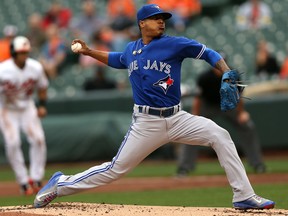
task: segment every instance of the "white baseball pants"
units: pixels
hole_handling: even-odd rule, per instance
[[[27,184],[30,177],[34,181],[41,181],[44,175],[45,170],[46,158],[46,148],[45,137],[41,123],[40,119],[38,118],[37,111],[35,106],[31,104],[29,107],[23,110],[13,110],[4,108],[0,108],[0,126],[3,136],[5,144],[6,156],[16,176],[16,180],[20,185]],[[21,147],[21,132],[24,133],[30,145],[29,150],[30,168],[29,166],[30,176],[25,164],[23,153]]]
[[[107,184],[118,179],[129,172],[151,153],[158,148],[167,143],[171,142],[212,147],[215,151],[221,165],[225,171],[230,185],[233,191],[233,202],[241,201],[249,198],[255,194],[249,181],[242,163],[239,157],[234,144],[230,137],[229,133],[212,121],[206,118],[192,115],[184,111],[180,111],[171,117],[163,118],[147,114],[138,113],[134,110],[133,119],[130,128],[127,133],[124,140],[121,145],[118,152],[111,162],[107,162],[100,165],[92,167],[84,172],[69,176],[64,175],[60,177],[57,188],[58,196],[63,196],[76,193],[87,189],[96,187]]]

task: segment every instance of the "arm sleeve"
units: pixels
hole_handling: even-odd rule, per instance
[[[215,65],[222,57],[219,53],[209,48],[207,48],[204,44],[197,42],[199,41],[189,39],[184,37],[181,37],[178,39],[177,48],[181,50],[179,50],[179,54],[184,58],[189,57],[191,58],[204,60],[214,67]]]
[[[124,60],[123,55],[123,53],[121,52],[109,52],[108,61],[108,65],[111,67],[119,69],[126,69],[127,67]]]
[[[201,54],[200,59],[204,60],[210,64],[211,66],[215,67],[215,65],[221,58],[222,60],[222,56],[217,52],[209,48],[206,48],[202,55]]]

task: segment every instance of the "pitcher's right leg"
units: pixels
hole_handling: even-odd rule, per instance
[[[164,119],[144,114],[139,114],[132,124],[123,141],[116,155],[111,162],[107,162],[100,165],[92,167],[84,172],[69,176],[58,173],[55,173],[46,186],[43,187],[36,196],[34,203],[34,207],[41,207],[46,205],[57,197],[73,194],[78,192],[110,183],[118,179],[130,171],[152,152],[164,144],[168,142],[168,137],[165,131],[166,123]],[[145,118],[141,116],[145,115]]]

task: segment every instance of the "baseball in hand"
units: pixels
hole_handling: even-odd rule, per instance
[[[82,48],[82,45],[78,42],[72,45],[71,46],[71,50],[76,53]]]

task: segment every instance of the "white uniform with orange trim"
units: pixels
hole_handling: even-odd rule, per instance
[[[26,184],[30,178],[35,181],[39,181],[43,178],[46,159],[46,147],[45,138],[41,122],[37,114],[37,110],[33,98],[34,89],[39,88],[47,88],[49,84],[42,66],[38,61],[28,58],[23,69],[19,68],[14,62],[13,58],[12,58],[5,61],[0,64],[0,127],[3,137],[5,143],[6,155],[16,175],[17,182],[20,184]],[[30,145],[29,151],[30,163],[30,176],[28,173],[24,160],[23,153],[21,149],[21,141],[20,130],[24,133]]]

